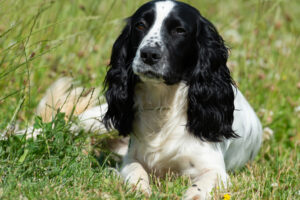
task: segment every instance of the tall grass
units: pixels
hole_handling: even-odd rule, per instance
[[[296,0],[285,1],[281,0],[217,1],[218,0],[202,1],[185,0],[189,3],[200,9],[201,13],[215,24],[231,50],[229,65],[233,78],[257,112],[266,130],[275,134],[272,138],[264,142],[262,150],[256,160],[239,171],[230,174],[233,185],[228,191],[234,199],[300,199],[300,149],[300,107],[300,22],[300,3]],[[86,87],[101,87],[110,55],[112,45],[124,25],[123,19],[127,17],[145,1],[103,0],[33,0],[29,1],[19,0],[1,0],[0,6],[0,132],[14,133],[15,125],[20,124],[21,128],[33,122],[35,107],[49,85],[60,76],[72,76]],[[72,136],[68,131],[69,123],[64,122],[62,115],[58,115],[50,124],[43,124],[37,117],[35,121],[37,127],[43,128],[43,134],[35,141],[25,139],[19,136],[11,136],[8,141],[0,141],[0,199],[7,199],[133,199],[145,198],[141,194],[125,186],[111,167],[116,165],[109,158],[94,156],[90,140],[93,133],[81,133],[77,136]],[[165,179],[152,178],[153,195],[149,199],[179,199],[187,187],[188,179],[169,174]],[[220,199],[223,193],[216,192],[215,199]],[[100,146],[100,151],[105,150]]]

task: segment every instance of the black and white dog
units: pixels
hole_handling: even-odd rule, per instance
[[[107,104],[92,107],[81,113],[85,101],[77,107],[80,127],[101,133],[109,129],[115,129],[123,136],[130,136],[129,148],[126,141],[119,142],[114,149],[117,153],[125,155],[121,172],[127,182],[150,194],[149,173],[159,176],[163,176],[169,171],[189,176],[193,183],[184,195],[184,199],[208,199],[214,186],[219,185],[227,187],[228,177],[226,170],[232,170],[242,166],[248,161],[254,158],[260,148],[262,139],[262,130],[260,122],[253,110],[241,93],[235,86],[232,80],[227,66],[228,50],[213,24],[199,14],[198,10],[184,3],[170,0],[157,0],[144,4],[127,20],[127,24],[113,46],[110,67],[105,78]],[[50,116],[46,104],[56,105],[55,102],[67,102],[65,108],[72,108],[72,101],[65,101],[61,97],[70,84],[70,79],[61,79],[50,88],[38,108],[37,114]],[[67,98],[76,99],[76,90]],[[79,128],[74,125],[74,132]]]
[[[149,2],[142,6],[127,20],[127,24],[112,48],[111,66],[107,74],[105,83],[107,87],[106,96],[108,107],[104,120],[106,127],[117,129],[121,135],[126,136],[130,135],[130,146],[124,159],[121,173],[129,183],[136,184],[147,193],[151,193],[148,174],[153,173],[158,176],[164,176],[168,170],[181,174],[190,176],[194,184],[186,191],[185,199],[191,199],[198,196],[202,199],[208,197],[211,190],[217,184],[227,185],[227,176],[226,171],[242,166],[256,155],[261,145],[262,132],[261,125],[253,110],[239,91],[234,85],[227,66],[228,50],[213,24],[199,14],[198,10],[184,3],[170,0],[159,0]]]

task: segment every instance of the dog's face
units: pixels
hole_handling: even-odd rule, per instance
[[[196,38],[197,32],[197,20],[199,16],[198,12],[193,8],[185,4],[171,1],[155,1],[147,4],[138,9],[131,19],[132,34],[130,39],[133,46],[138,47],[132,65],[133,72],[137,75],[144,81],[163,81],[168,84],[173,84],[187,78],[184,77],[190,68],[196,64],[197,60],[197,42]]]
[[[220,141],[224,138],[230,138],[235,136],[232,129],[234,105],[233,83],[227,65],[228,51],[223,40],[212,23],[202,16],[198,10],[184,3],[170,0],[157,0],[144,4],[128,19],[125,27],[113,46],[110,67],[105,78],[106,91],[105,95],[108,105],[108,109],[104,119],[107,128],[116,128],[121,135],[127,135],[131,132],[135,113],[134,106],[134,90],[137,82],[153,82],[169,85],[184,82],[188,87],[187,129],[193,134],[201,139],[211,141]]]

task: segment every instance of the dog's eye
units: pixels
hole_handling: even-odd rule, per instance
[[[146,28],[146,24],[143,22],[138,22],[136,25],[136,29],[142,31],[144,31]]]
[[[175,27],[177,28],[173,29],[172,34],[174,35],[178,35],[182,36],[186,35],[187,31],[182,27]]]

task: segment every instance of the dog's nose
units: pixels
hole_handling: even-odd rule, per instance
[[[145,64],[153,65],[157,63],[161,59],[162,55],[161,51],[157,48],[151,47],[145,47],[140,50],[140,52],[141,58]]]

